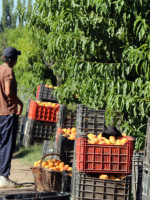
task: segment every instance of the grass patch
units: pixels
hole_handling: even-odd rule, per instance
[[[30,166],[33,166],[35,160],[36,161],[37,161],[41,159],[42,152],[43,146],[43,144],[34,144],[34,145],[27,147],[21,147],[17,146],[16,151],[14,155],[13,159],[18,159],[22,162],[25,163]]]

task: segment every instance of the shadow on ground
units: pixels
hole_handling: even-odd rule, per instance
[[[20,148],[20,145],[18,144],[17,143],[16,148],[13,156],[13,160],[14,159],[22,158],[26,156],[30,153],[32,152],[32,150],[25,148],[27,149],[25,149],[21,152],[19,152]]]

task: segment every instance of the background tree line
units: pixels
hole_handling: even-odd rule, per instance
[[[14,2],[14,0],[2,0],[2,18],[0,20],[0,32],[5,32],[3,31],[7,28],[16,28],[18,26],[22,26],[27,22],[31,15],[32,11],[32,0],[28,0],[27,5],[26,4],[26,0],[17,0],[17,4],[15,7]]]
[[[35,99],[36,89],[38,85],[42,83],[49,84],[53,83],[55,86],[55,77],[51,69],[47,66],[45,64],[43,60],[43,54],[42,50],[35,39],[31,40],[32,36],[32,32],[28,26],[28,22],[31,18],[33,6],[33,0],[24,1],[26,0],[17,0],[17,4],[14,4],[14,0],[2,0],[2,17],[0,20],[1,27],[0,32],[0,63],[4,62],[2,61],[2,55],[5,48],[9,46],[13,46],[22,51],[22,55],[18,59],[17,64],[14,69],[18,83],[19,83],[18,88],[18,94],[25,104],[23,114],[25,114],[28,101],[28,99]]]

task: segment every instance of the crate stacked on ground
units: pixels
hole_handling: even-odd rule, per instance
[[[131,199],[131,182],[132,160],[134,145],[134,139],[128,136],[123,136],[114,141],[114,137],[111,137],[112,141],[106,138],[102,137],[102,131],[106,128],[105,117],[105,110],[98,110],[90,109],[83,105],[78,105],[77,112],[77,118],[76,127],[77,135],[75,148],[76,154],[75,173],[73,173],[73,179],[76,183],[72,185],[72,199],[82,199],[84,200],[91,199],[95,200],[100,199],[112,199],[116,200],[123,199]]]
[[[62,160],[72,166],[73,161],[74,149],[74,142],[76,134],[76,110],[67,109],[67,107],[63,105],[60,105],[60,110],[58,118],[57,129],[56,146],[56,152],[61,154],[62,156]]]
[[[61,154],[61,160],[68,164],[72,166],[73,161],[74,147],[74,141],[75,137],[72,137],[76,135],[72,134],[72,136],[69,135],[69,133],[69,132],[74,131],[75,134],[76,118],[76,110],[67,109],[67,107],[63,105],[60,104],[58,119],[57,126],[57,132],[55,146],[55,152]],[[51,151],[50,148],[50,141],[44,141],[43,151],[43,155]],[[65,130],[68,134],[68,135],[64,133]]]
[[[82,172],[77,172],[77,170],[74,174],[75,178],[73,176],[73,179],[71,179],[76,181],[72,183],[74,190],[72,190],[71,197],[72,195],[72,200],[97,200],[130,200],[131,198],[131,177],[130,175],[126,176],[121,180],[114,180],[100,179],[98,178],[98,174],[90,174]]]
[[[21,145],[22,145],[24,130],[26,121],[26,117],[24,114],[23,116],[19,116],[18,118],[17,131],[17,136],[18,144]]]
[[[42,85],[38,85],[37,90],[36,96],[36,100],[42,101],[46,101],[46,102],[48,101],[58,103],[58,101],[57,97],[54,93],[54,90],[58,87],[53,87],[52,85],[48,85],[40,84]]]
[[[146,134],[145,145],[144,152],[143,167],[143,171],[142,186],[142,200],[150,200],[150,117],[148,118],[147,127]]]
[[[57,103],[48,101],[50,99],[47,99],[47,101],[39,101],[30,100],[28,104],[27,113],[27,118],[25,127],[24,132],[24,142],[23,142],[25,146],[29,146],[31,144],[35,142],[42,142],[45,140],[49,140],[53,138],[54,139],[55,139],[56,129],[56,124],[58,119],[59,109],[59,104]],[[37,89],[37,92],[40,97],[43,90],[42,90]]]
[[[143,164],[144,152],[142,151],[138,151],[134,150],[133,154],[132,165],[132,188],[133,198],[136,200],[142,200],[142,181],[143,175],[142,177],[143,171]]]

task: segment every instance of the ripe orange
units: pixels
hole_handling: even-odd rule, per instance
[[[99,177],[99,179],[109,179],[109,176],[106,174],[101,174]]]
[[[35,161],[34,164],[34,166],[39,166],[39,163]]]
[[[127,138],[125,138],[121,139],[121,141],[122,145],[126,144],[128,140]]]
[[[97,136],[92,133],[90,133],[87,135],[88,139],[92,140],[90,139],[94,138],[97,138]]]
[[[74,132],[76,132],[76,128],[74,126],[71,130],[72,134]]]

